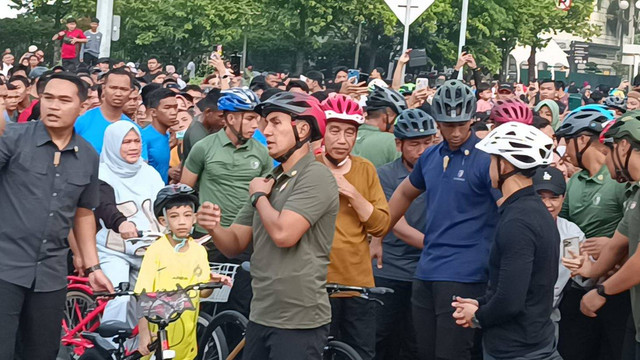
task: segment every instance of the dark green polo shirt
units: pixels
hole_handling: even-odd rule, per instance
[[[231,141],[223,129],[215,134],[210,135],[199,141],[194,145],[187,159],[185,165],[188,170],[198,175],[198,183],[200,203],[207,201],[219,205],[222,211],[221,225],[225,227],[230,226],[237,213],[249,199],[248,187],[251,180],[268,174],[272,167],[272,161],[265,146],[252,139],[240,147],[236,147]],[[206,232],[197,225],[197,231]]]
[[[251,258],[251,269],[253,296],[251,304],[250,320],[261,325],[285,329],[310,329],[328,324],[331,320],[331,309],[325,286],[326,285],[330,251],[334,235],[336,218],[339,210],[339,198],[338,189],[333,174],[310,153],[305,156],[288,172],[283,172],[281,165],[275,168],[272,175],[276,180],[268,200],[277,211],[290,210],[304,217],[311,226],[295,246],[287,248],[278,247],[270,237],[262,222],[258,213],[248,202],[240,211],[234,223],[252,227],[254,251]]]
[[[352,151],[352,154],[358,156],[363,157],[372,162],[376,168],[393,161],[400,157],[401,153],[397,152],[394,135],[390,133],[381,132],[379,128],[368,124],[364,124],[359,127],[355,145]]]
[[[592,177],[587,170],[583,170],[571,177],[567,185],[566,197],[559,216],[576,224],[585,234],[586,238],[597,237],[612,237],[624,213],[624,204],[627,199],[625,184],[621,184],[611,178],[610,173],[604,164],[599,172]]]
[[[630,189],[636,193],[633,196],[626,204],[626,210],[624,218],[620,223],[617,230],[623,235],[628,237],[629,245],[629,256],[633,255],[637,250],[640,242],[640,191],[638,191],[637,184]],[[636,285],[630,289],[632,310],[636,331],[635,341],[640,343],[640,285]]]

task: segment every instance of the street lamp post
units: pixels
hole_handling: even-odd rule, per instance
[[[620,8],[619,17],[619,29],[618,33],[620,37],[620,61],[622,61],[624,55],[623,48],[624,43],[623,28],[624,22],[628,23],[629,27],[629,34],[630,44],[634,45],[635,35],[635,29],[636,23],[640,18],[635,15],[635,11],[636,9],[640,10],[640,0],[636,1],[632,7],[630,2],[626,0],[619,0],[619,10]],[[633,81],[634,75],[634,63],[629,66],[629,73],[630,81]],[[629,9],[629,16],[625,18],[625,12]]]

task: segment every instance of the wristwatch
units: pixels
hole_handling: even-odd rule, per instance
[[[101,270],[101,268],[100,264],[99,264],[92,266],[85,269],[85,276],[87,276],[91,273],[98,270]]]
[[[250,201],[252,206],[255,208],[258,200],[263,196],[267,196],[268,195],[264,192],[256,192],[250,196]]]
[[[610,295],[606,294],[604,285],[601,284],[596,286],[596,290],[598,294],[599,295],[607,300],[609,300],[609,298],[613,295]]]
[[[471,320],[472,329],[473,328],[481,328],[481,326],[478,320],[474,314]]]

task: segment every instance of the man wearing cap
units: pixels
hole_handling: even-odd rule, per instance
[[[62,64],[65,69],[69,71],[75,71],[79,63],[77,57],[76,44],[88,43],[85,35],[81,30],[77,28],[76,20],[73,18],[68,18],[66,22],[67,30],[63,30],[57,33],[53,36],[52,40],[62,40],[61,52]]]
[[[181,160],[184,162],[187,158],[193,146],[199,141],[209,135],[217,132],[223,128],[224,126],[223,112],[218,109],[217,105],[220,94],[220,89],[215,88],[208,92],[206,96],[195,105],[201,112],[201,113],[195,116],[194,119],[186,132],[183,141],[183,156]]]
[[[498,89],[496,99],[499,100],[503,100],[515,98],[513,85],[510,83],[503,83],[501,84],[500,84]]]
[[[578,246],[584,242],[585,238],[584,234],[577,225],[565,219],[558,216],[560,212],[565,197],[566,185],[563,173],[554,167],[550,167],[542,169],[538,169],[533,178],[533,185],[535,190],[555,220],[560,237],[560,259],[558,277],[554,287],[553,311],[551,317],[554,323],[556,330],[556,339],[559,335],[559,323],[561,316],[559,305],[562,298],[564,288],[571,278],[571,271],[561,263],[562,257],[565,256],[571,258],[580,254],[572,254],[568,251],[576,251],[569,248],[565,250],[565,242],[569,245],[577,244]],[[574,279],[574,281],[581,279]]]
[[[105,73],[109,71],[111,66],[111,61],[109,57],[102,57],[97,60],[97,64],[96,65],[99,70],[103,73]]]
[[[309,93],[314,93],[319,91],[323,91],[325,89],[324,84],[324,76],[321,72],[314,70],[313,71],[309,71],[306,76],[306,82],[309,88]]]
[[[84,34],[87,39],[87,43],[82,45],[81,51],[80,60],[86,64],[90,67],[95,66],[98,62],[98,58],[100,53],[100,49],[102,37],[102,33],[97,30],[99,25],[99,20],[95,17],[91,19],[90,29],[84,32]]]

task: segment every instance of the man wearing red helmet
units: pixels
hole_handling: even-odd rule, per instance
[[[236,257],[252,244],[254,251],[251,258],[251,268],[253,297],[243,356],[248,359],[322,359],[322,352],[328,338],[331,309],[326,291],[327,270],[339,204],[336,180],[328,169],[316,161],[310,150],[309,142],[320,140],[324,132],[325,116],[317,99],[305,94],[281,92],[254,108],[266,119],[267,125],[264,131],[270,156],[282,163],[265,178],[255,178],[249,185],[250,200],[239,212],[233,224],[228,229],[220,226],[221,214],[219,206],[206,201],[198,213],[198,222],[211,236],[217,248],[227,257]]]
[[[371,162],[363,158],[350,155],[356,141],[358,127],[364,123],[363,111],[355,101],[344,95],[336,95],[325,100],[322,104],[327,122],[324,140],[325,150],[317,159],[330,169],[337,182],[340,195],[340,208],[336,222],[327,280],[331,283],[361,287],[375,287],[369,250],[368,234],[381,238],[387,231],[389,226],[389,208],[375,168]],[[330,299],[332,311],[331,334],[352,346],[364,360],[372,359],[375,355],[376,326],[375,303],[358,297],[341,297]]]

